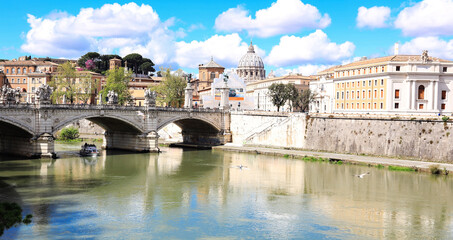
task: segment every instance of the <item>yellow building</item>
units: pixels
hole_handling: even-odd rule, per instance
[[[422,55],[396,55],[370,59],[364,58],[358,61],[329,69],[328,74],[324,71],[318,73],[318,80],[313,82],[310,89],[318,95],[324,89],[329,89],[331,102],[323,103],[319,107],[320,99],[311,104],[311,112],[325,112],[324,109],[330,109],[334,113],[371,113],[434,114],[451,114],[453,110],[453,92],[449,89],[453,89],[453,62],[429,56],[425,50]],[[334,86],[325,88],[329,84]],[[323,106],[328,104],[332,106]]]

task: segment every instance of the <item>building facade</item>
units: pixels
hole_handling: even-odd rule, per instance
[[[269,92],[268,88],[275,83],[290,84],[294,84],[299,91],[304,91],[309,89],[310,81],[315,79],[313,77],[307,76],[303,76],[299,74],[290,74],[285,76],[270,78],[254,82],[247,84],[247,95],[253,96],[254,100],[254,109],[258,110],[269,111],[277,111],[277,107],[273,104],[269,96]],[[282,111],[290,111],[289,104],[287,104],[279,109]]]
[[[371,59],[366,59],[333,68],[330,73],[333,89],[328,98],[334,99],[331,113],[362,113],[399,114],[453,114],[453,92],[449,89],[453,89],[453,62],[429,56],[425,50],[422,55],[397,55]],[[320,82],[323,78],[321,73],[318,81],[312,83],[312,89],[319,92]],[[311,104],[311,112],[318,112],[317,101]]]
[[[253,44],[251,42],[247,52],[240,60],[237,68],[236,72],[238,76],[244,79],[246,84],[265,79],[265,71],[263,62],[261,58],[255,52]]]

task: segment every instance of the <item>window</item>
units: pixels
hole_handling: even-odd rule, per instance
[[[377,90],[375,88],[374,93],[374,97],[376,100],[377,96]]]
[[[400,66],[396,66],[396,71],[400,71]]]
[[[364,91],[363,89],[362,94],[362,99],[366,99],[365,89]]]
[[[6,73],[8,74],[9,73],[9,69],[6,69]]]
[[[341,92],[341,99],[344,99],[344,92]]]
[[[399,109],[399,103],[395,103],[394,107],[395,109]]]
[[[355,96],[354,91],[351,91],[351,99],[354,99]]]
[[[444,100],[446,99],[446,95],[447,91],[446,90],[442,90],[441,95],[441,99]]]
[[[362,109],[365,109],[365,103],[362,103]]]
[[[357,103],[357,107],[355,108],[359,109],[359,105],[360,107],[359,103]]]
[[[382,66],[381,71],[384,72],[385,70],[384,66]]]
[[[349,91],[347,91],[346,94],[346,99],[349,99]]]
[[[15,68],[12,68],[12,74],[15,74]]]
[[[344,83],[342,83],[342,88],[344,88]]]
[[[371,99],[371,90],[368,90],[368,99]]]
[[[420,110],[424,109],[424,105],[423,104],[419,104],[419,109],[422,109]]]
[[[21,73],[21,69],[19,67],[17,70],[18,75],[19,74]]]
[[[344,104],[342,102],[341,106],[341,109],[344,109]]]
[[[381,79],[381,86],[385,85],[384,84],[384,79]]]
[[[382,88],[380,91],[380,98],[383,99],[384,97],[384,91]]]
[[[339,92],[337,92],[337,99],[339,99]]]
[[[368,103],[368,109],[371,109],[371,103]]]
[[[445,110],[446,106],[446,104],[444,103],[441,104],[441,109],[444,110]]]
[[[14,79],[11,79],[11,83],[14,83]]]
[[[26,83],[26,79],[24,77],[23,81],[24,85]]]
[[[339,109],[339,104],[337,102],[336,108]]]
[[[352,87],[354,87],[354,84],[355,82],[350,83],[352,84]]]
[[[32,78],[32,84],[35,84],[35,78]]]
[[[349,109],[349,103],[346,103],[346,109]]]
[[[347,86],[349,89],[349,83],[348,81]]]
[[[32,87],[32,92],[35,92],[35,87]]]
[[[380,103],[380,109],[383,109],[383,103]]]
[[[372,104],[374,105],[374,109],[377,109],[376,104],[377,103]]]
[[[424,99],[424,93],[425,87],[422,85],[420,85],[418,89],[418,99]]]
[[[365,87],[366,86],[366,82],[364,80],[362,86]]]
[[[216,72],[211,72],[210,77],[211,80],[215,79],[216,74],[214,73]],[[253,77],[253,73],[252,71],[252,75]]]
[[[27,69],[25,68],[23,68],[23,73],[26,74],[27,73]]]
[[[357,99],[360,99],[360,91],[357,90]]]
[[[447,72],[447,67],[443,67],[443,72]]]
[[[360,87],[360,81],[357,81],[357,87]]]
[[[369,79],[369,84],[367,85],[371,86],[372,85],[372,81],[370,80]]]
[[[378,84],[378,80],[375,80],[374,83],[375,86],[379,85]]]
[[[399,95],[400,91],[399,89],[395,89],[395,94],[394,98],[397,99],[401,98],[400,97],[400,93]]]

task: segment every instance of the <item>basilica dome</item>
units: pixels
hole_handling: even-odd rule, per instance
[[[246,83],[264,79],[265,78],[265,74],[264,65],[262,59],[255,53],[253,44],[251,43],[246,54],[240,59],[237,70],[237,74],[244,79]]]

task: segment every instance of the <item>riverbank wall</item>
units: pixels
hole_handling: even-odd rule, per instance
[[[440,117],[402,116],[398,117],[380,116],[376,115],[372,116],[324,115],[310,115],[297,113],[278,116],[263,116],[258,113],[232,113],[231,129],[233,138],[233,144],[248,146],[275,147],[280,148],[322,151],[361,155],[369,155],[439,162],[453,163],[453,135],[453,123],[449,121],[443,121]]]

